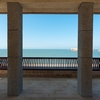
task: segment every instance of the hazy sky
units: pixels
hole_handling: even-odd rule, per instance
[[[76,14],[24,14],[23,17],[23,48],[43,49],[69,49],[73,47],[77,47],[78,41],[78,15]],[[0,14],[0,48],[7,48],[7,15],[5,14]],[[100,49],[100,15],[94,15],[93,20],[93,48],[96,49]]]

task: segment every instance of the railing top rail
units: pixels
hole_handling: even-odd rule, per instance
[[[7,59],[9,57],[0,57],[0,59]]]
[[[77,59],[79,57],[21,57],[24,59]],[[7,59],[9,57],[0,57],[0,59]],[[100,58],[94,57],[91,59],[100,59]]]
[[[74,58],[70,57],[23,57],[23,59],[77,59],[77,57],[72,57]]]

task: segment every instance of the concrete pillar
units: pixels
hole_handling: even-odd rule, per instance
[[[84,2],[83,4],[82,2],[78,9],[79,13],[77,14],[79,14],[78,19],[79,17],[78,24],[78,84],[77,88],[78,86],[78,91],[81,96],[85,96],[87,97],[92,96],[92,43],[93,39],[92,41],[93,33],[92,35],[93,31],[93,3],[91,2]]]
[[[9,2],[7,3],[8,17],[8,96],[18,96],[21,92],[23,88],[22,73],[22,9],[21,5],[17,2]]]

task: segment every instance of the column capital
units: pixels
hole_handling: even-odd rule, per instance
[[[94,2],[83,2],[79,5],[78,9],[80,9],[80,7],[82,7],[88,9],[85,7],[89,7],[94,5]]]
[[[9,17],[8,18],[8,30],[13,30],[11,31],[15,30],[14,31],[16,30],[21,31],[22,29],[22,20],[18,20],[18,18],[22,19],[22,7],[19,2],[7,2],[7,12]],[[10,18],[10,16],[11,16],[11,17]],[[13,23],[12,24],[12,22],[13,22]]]
[[[93,31],[93,23],[92,25],[93,19],[93,2],[85,2],[81,3],[78,9],[79,22],[77,23],[79,23],[78,28],[79,26],[78,31],[86,31],[84,30],[89,31]]]

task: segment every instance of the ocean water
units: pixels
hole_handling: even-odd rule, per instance
[[[77,51],[72,51],[69,49],[23,49],[23,57],[77,57],[78,53]],[[0,57],[6,57],[9,55],[7,53],[7,49],[0,49]],[[100,58],[100,51],[99,53],[97,49],[96,48],[93,52],[93,57],[95,57]]]

